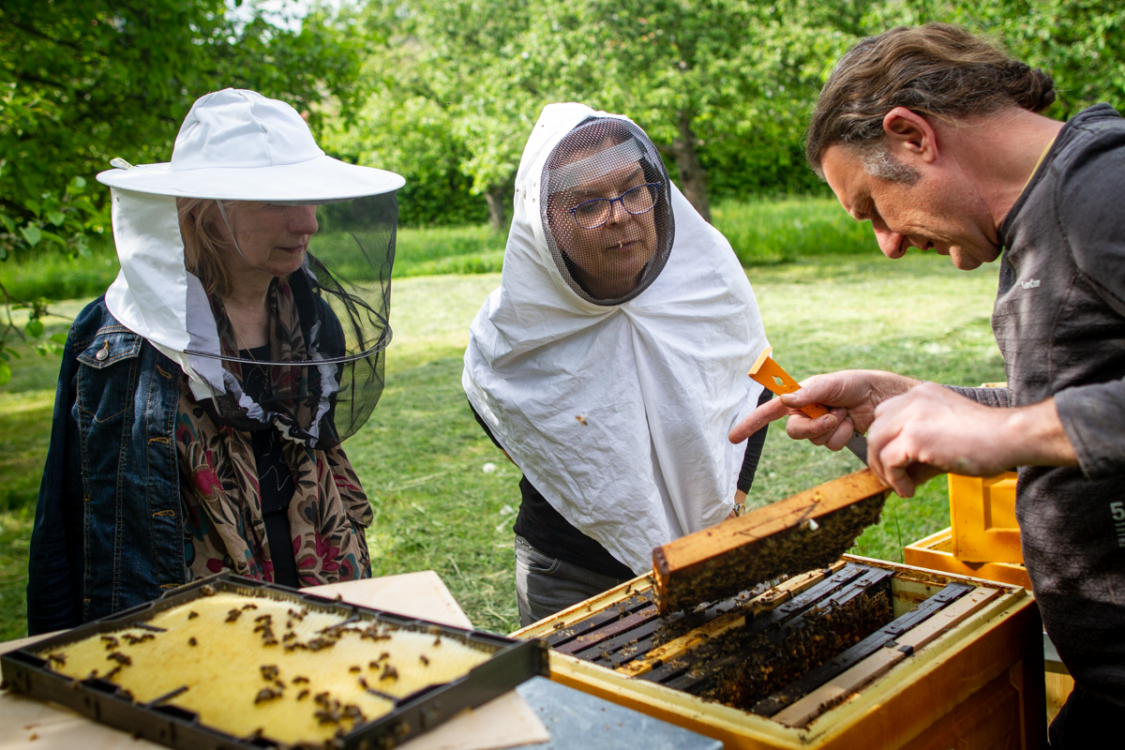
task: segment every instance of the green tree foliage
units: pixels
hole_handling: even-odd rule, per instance
[[[807,190],[817,183],[800,162],[800,135],[823,72],[823,61],[842,51],[857,38],[870,0],[828,4],[807,0],[785,0],[769,5],[741,0],[592,0],[588,2],[488,0],[370,0],[363,12],[368,29],[377,29],[386,42],[371,49],[367,73],[384,84],[364,113],[362,133],[351,136],[348,148],[405,173],[408,180],[434,170],[426,149],[402,149],[416,123],[449,146],[445,153],[455,155],[461,172],[472,180],[472,192],[485,196],[495,228],[503,228],[522,146],[542,106],[553,101],[576,100],[611,111],[625,112],[647,130],[664,154],[690,200],[706,216],[708,212],[708,171],[716,167],[721,195]]]
[[[364,130],[352,134],[349,149],[405,173],[410,181],[434,180],[426,199],[440,214],[427,213],[426,222],[457,221],[461,214],[453,165],[489,203],[495,227],[503,227],[502,212],[510,203],[512,179],[527,135],[542,106],[552,101],[575,100],[632,117],[651,135],[688,198],[706,215],[711,198],[823,190],[803,162],[803,131],[820,87],[837,58],[860,38],[896,25],[949,20],[992,35],[1019,58],[1052,72],[1059,86],[1059,102],[1049,114],[1063,119],[1095,101],[1125,102],[1125,46],[1118,43],[1125,20],[1125,0],[1003,0],[985,5],[957,0],[588,0],[579,3],[549,0],[368,0],[361,12],[370,30],[377,29],[384,43],[371,46],[366,70],[382,84],[363,116]],[[429,133],[424,146],[413,139],[416,132]]]
[[[906,0],[901,3],[886,3],[872,16],[873,25],[912,25],[935,21],[955,23],[992,36],[1016,58],[1050,73],[1055,81],[1058,100],[1047,114],[1065,120],[1082,109],[1098,102],[1108,102],[1121,110],[1125,103],[1125,0],[1002,0],[989,4],[971,3],[960,0]]]
[[[402,172],[410,183],[430,175],[438,179],[437,189],[425,196],[426,206],[421,223],[455,223],[464,211],[457,201],[432,200],[463,183],[454,173],[467,180],[472,195],[483,196],[494,228],[505,228],[515,172],[526,136],[544,103],[566,97],[568,89],[556,79],[552,39],[544,34],[540,3],[517,0],[409,0],[369,0],[361,12],[366,33],[383,41],[371,49],[364,75],[382,84],[363,113],[361,133],[340,138],[340,149],[367,154],[372,162]],[[412,213],[408,195],[403,194],[404,218]]]
[[[870,3],[866,0],[832,3],[798,0],[761,3],[742,0],[597,0],[577,5],[581,20],[576,37],[586,39],[602,73],[602,96],[609,108],[629,114],[643,126],[678,173],[680,188],[704,217],[709,217],[707,161],[728,174],[754,175],[760,182],[744,179],[740,193],[783,182],[794,164],[809,105],[815,99],[824,62],[842,51],[862,33],[861,20]]]

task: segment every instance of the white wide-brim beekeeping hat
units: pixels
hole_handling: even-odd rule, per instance
[[[226,89],[203,96],[193,104],[177,136],[171,161],[103,172],[97,176],[99,182],[116,189],[175,197],[277,202],[328,202],[391,192],[404,186],[404,178],[394,172],[349,164],[328,156],[318,147],[305,121],[292,106],[248,90]]]

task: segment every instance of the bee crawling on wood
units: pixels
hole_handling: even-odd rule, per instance
[[[189,613],[187,619],[190,620],[194,619],[200,616],[199,615],[199,614],[193,610],[194,611],[189,611]]]
[[[279,674],[279,668],[275,665],[260,665],[260,671],[263,678],[268,681],[275,680]]]
[[[428,666],[430,664],[430,660],[423,654],[418,656],[421,662],[424,666]]]
[[[201,587],[201,593],[205,596],[209,597],[214,596],[216,592],[213,586],[209,584],[207,584]]]
[[[241,607],[242,610],[255,610],[258,608],[256,604],[248,603]]]
[[[48,663],[56,663],[61,666],[65,666],[66,662],[66,657],[65,653],[61,652],[57,652],[48,654],[47,659]]]
[[[114,652],[107,655],[107,660],[112,660],[118,662],[118,664],[127,666],[132,664],[132,661],[130,657],[120,652]]]
[[[399,676],[397,671],[394,667],[387,663],[379,677],[380,681],[387,679],[392,679],[397,680]]]
[[[118,639],[111,635],[102,635],[101,639],[106,645],[107,650],[113,649],[118,647],[119,643]]]
[[[308,697],[311,692],[307,689],[302,689],[298,694],[296,700],[300,701]]]
[[[295,676],[292,681],[295,684],[307,684],[310,680],[306,677],[302,676]]]
[[[228,613],[225,622],[232,623],[238,620],[242,613],[242,610],[238,609],[231,609]]]
[[[193,647],[197,645],[198,643],[197,639],[195,637],[191,637],[188,641],[188,644]]]
[[[354,666],[350,666],[348,671],[351,673],[358,673],[362,670],[361,669],[358,665],[352,665]]]

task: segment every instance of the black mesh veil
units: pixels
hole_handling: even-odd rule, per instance
[[[384,351],[391,339],[390,295],[398,210],[394,192],[322,205],[266,204],[260,213],[282,217],[296,214],[306,228],[314,210],[316,224],[305,248],[285,247],[287,234],[276,228],[274,248],[255,238],[250,217],[258,207],[247,202],[244,216],[234,202],[223,202],[223,218],[238,246],[218,248],[219,259],[226,258],[226,268],[252,266],[247,275],[269,281],[266,299],[268,342],[248,345],[237,321],[227,314],[228,297],[214,289],[189,310],[205,307],[211,315],[189,324],[191,365],[207,384],[211,398],[199,400],[217,422],[240,430],[255,430],[276,427],[318,449],[330,449],[357,431],[370,416],[384,389]],[[206,270],[190,268],[208,286]],[[236,277],[226,288],[226,295],[240,283]],[[286,271],[270,278],[280,268]]]
[[[659,153],[643,131],[633,123],[617,118],[591,118],[572,130],[554,147],[544,167],[540,200],[542,219],[547,244],[562,276],[581,298],[599,305],[618,305],[639,295],[657,278],[667,261],[674,239],[674,222],[671,209],[671,185]]]

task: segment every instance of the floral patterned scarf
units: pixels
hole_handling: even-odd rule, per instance
[[[181,479],[188,575],[189,581],[229,568],[238,574],[273,582],[273,567],[260,498],[257,466],[250,433],[217,422],[209,406],[195,400],[183,376],[175,432]],[[364,532],[374,518],[368,500],[346,455],[339,446],[319,451],[295,440],[282,439],[282,454],[293,476],[295,490],[287,512],[300,586],[313,586],[370,576],[370,561]],[[272,361],[302,361],[305,350],[303,332],[288,284],[274,282],[267,299],[273,325],[270,335]],[[224,354],[237,356],[234,333],[220,301],[211,300]],[[269,367],[270,384],[292,393],[291,382],[307,378],[307,366]],[[239,362],[227,361],[223,365],[242,383],[243,375]],[[312,405],[296,402],[298,410]]]

